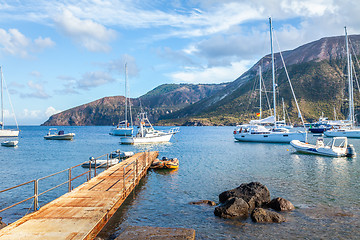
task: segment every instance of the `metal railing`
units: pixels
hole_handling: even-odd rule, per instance
[[[6,189],[0,191],[0,194],[23,186],[29,185],[33,183],[34,195],[11,205],[0,210],[0,213],[16,206],[29,200],[33,199],[33,211],[37,211],[39,208],[39,197],[45,194],[66,184],[68,184],[68,192],[72,192],[72,182],[82,176],[88,174],[86,181],[89,181],[92,177],[92,168],[94,168],[94,174],[93,178],[97,176],[97,168],[103,167],[106,163],[106,170],[109,166],[109,161],[115,158],[109,158],[109,154],[105,154],[96,158],[91,158],[90,160],[69,168],[52,174],[38,179],[29,181]],[[144,152],[144,153],[128,164],[123,167],[123,191],[126,192],[127,190],[125,181],[131,176],[133,176],[132,181],[134,185],[138,176],[139,162],[139,158],[145,158],[145,165],[141,164],[142,166],[141,170],[147,167],[148,163],[148,153]],[[67,181],[61,183],[44,191],[39,193],[39,182],[50,178],[58,175],[65,172],[68,172]],[[81,166],[86,163],[89,163],[89,169],[86,171],[76,176],[72,177],[73,169]],[[98,165],[97,166],[96,161],[98,160],[106,155],[106,162]],[[120,153],[118,158],[120,162]],[[114,151],[115,153],[119,151]]]

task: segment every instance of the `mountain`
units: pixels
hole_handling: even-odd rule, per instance
[[[159,86],[142,96],[138,98],[131,99],[133,118],[134,120],[136,118],[136,114],[140,112],[140,108],[142,108],[146,111],[151,122],[155,122],[161,117],[183,108],[213,94],[214,93],[224,88],[228,84],[164,84]],[[45,122],[41,125],[47,126],[68,125],[76,126],[77,125],[113,125],[124,119],[125,96],[114,96],[112,97],[105,97],[97,100],[53,115]]]
[[[339,118],[344,118],[347,113],[347,104],[344,100],[347,96],[347,77],[345,40],[343,36],[323,38],[291,50],[282,53],[291,81],[303,115],[308,122],[318,119],[322,112],[331,119],[334,115],[334,106]],[[271,66],[271,55],[266,55],[245,73],[222,89],[212,95],[184,108],[160,118],[159,124],[198,125],[233,125],[255,119],[259,104],[259,100],[258,85],[258,67],[262,66],[262,73],[267,89],[272,91]],[[284,68],[282,64],[280,54],[276,52],[275,57],[276,76],[278,95],[277,100],[284,98],[286,108],[291,118],[298,122],[296,109]],[[358,56],[360,51],[360,35],[353,35],[349,37],[354,55]],[[355,99],[359,99],[359,94],[356,88]],[[358,70],[358,63],[354,66]],[[269,115],[269,107],[266,111]],[[264,97],[263,103],[267,102]],[[278,110],[281,114],[282,119],[282,111]],[[272,102],[271,95],[269,101]]]

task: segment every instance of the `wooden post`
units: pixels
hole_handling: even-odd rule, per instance
[[[35,180],[34,183],[34,212],[37,211],[38,201],[38,180]]]
[[[71,192],[71,177],[72,179],[71,172],[71,168],[69,168],[68,173],[68,182],[69,180],[68,185],[68,192]]]

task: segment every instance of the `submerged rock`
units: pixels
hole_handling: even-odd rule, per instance
[[[254,208],[263,206],[270,202],[270,193],[267,187],[258,182],[252,182],[250,183],[244,183],[242,184],[238,187],[234,189],[230,190],[224,192],[219,195],[219,200],[221,203],[225,203],[228,199],[234,197],[241,198],[246,202],[248,203],[249,207],[250,210],[255,209]]]
[[[2,217],[0,217],[0,229],[1,229],[7,226],[7,224],[2,221]]]
[[[269,207],[277,211],[291,211],[295,209],[294,205],[289,201],[283,198],[279,197],[277,198],[272,199],[268,205],[268,207]]]
[[[283,216],[275,212],[263,209],[264,208],[256,208],[252,211],[251,215],[251,219],[255,222],[260,223],[278,223],[285,222],[286,220]]]
[[[247,218],[248,216],[249,211],[249,207],[248,205],[242,198],[232,197],[220,206],[215,208],[214,214],[222,218],[229,218],[242,217]]]
[[[208,200],[201,200],[199,201],[191,202],[188,204],[195,205],[199,205],[204,204],[212,206],[216,206],[217,205],[214,201]]]

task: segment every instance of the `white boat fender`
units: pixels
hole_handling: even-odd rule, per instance
[[[345,157],[356,157],[356,153],[354,148],[352,144],[348,144],[345,155],[347,156]]]

